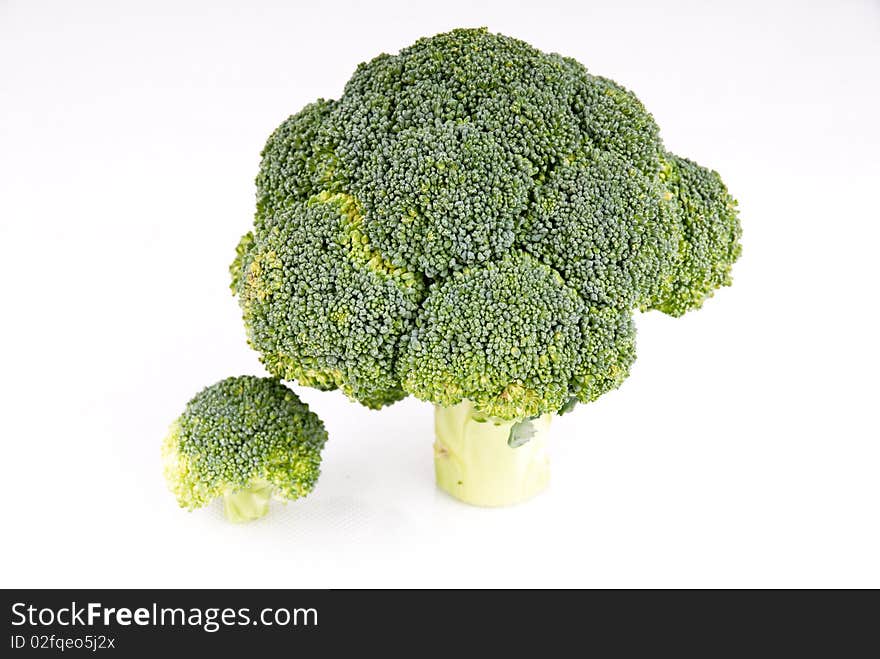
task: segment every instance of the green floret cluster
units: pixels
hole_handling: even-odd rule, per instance
[[[242,240],[240,270],[233,265],[250,341],[259,348],[268,371],[277,377],[324,390],[340,387],[351,397],[375,409],[405,396],[394,370],[399,339],[411,327],[424,294],[424,284],[418,275],[392,264],[373,250],[363,233],[363,215],[356,200],[347,194],[325,192],[306,201],[293,204],[273,215],[255,236],[248,235]]]
[[[656,298],[652,307],[674,316],[680,316],[690,310],[700,308],[705,300],[719,287],[731,285],[731,267],[741,254],[741,228],[737,216],[736,203],[717,173],[702,167],[691,161],[671,154],[665,154],[661,178],[665,184],[670,203],[665,210],[678,230],[677,235],[679,243],[678,256],[674,263],[671,288],[662,296]]]
[[[266,505],[270,496],[282,500],[294,500],[309,493],[319,478],[321,454],[327,435],[322,422],[293,392],[275,379],[243,376],[225,379],[203,390],[190,401],[181,415],[172,425],[162,445],[165,478],[180,506],[191,510],[204,506],[216,498],[233,495],[243,491],[259,492]]]
[[[522,248],[559,271],[569,285],[573,286],[591,307],[647,308],[656,297],[664,295],[671,285],[673,267],[677,254],[677,226],[661,213],[661,202],[664,190],[658,177],[646,176],[632,164],[611,152],[591,147],[560,161],[543,184],[534,191],[535,202],[523,219],[520,232]]]
[[[253,230],[241,240],[231,269],[233,290],[238,295],[249,339],[271,375],[321,389],[341,388],[349,397],[375,409],[411,394],[444,407],[471,400],[477,412],[501,419],[520,419],[568,409],[574,401],[589,402],[622,383],[635,357],[633,311],[656,309],[675,316],[699,307],[720,286],[730,284],[730,267],[738,256],[740,231],[735,204],[717,174],[666,151],[653,118],[631,92],[612,81],[592,74],[573,59],[540,52],[521,41],[481,30],[463,29],[420,40],[396,55],[382,55],[358,67],[338,101],[319,100],[283,122],[266,143],[257,182],[257,210]]]
[[[584,304],[557,272],[525,253],[509,255],[478,268],[467,268],[436,285],[436,290],[428,297],[403,350],[399,368],[404,388],[418,397],[445,406],[455,405],[466,399],[472,400],[477,411],[496,418],[526,418],[561,408],[569,397],[569,384],[583,344],[580,321],[584,314]]]

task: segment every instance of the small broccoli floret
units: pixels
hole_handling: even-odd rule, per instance
[[[273,376],[325,390],[341,387],[347,395],[374,409],[398,400],[405,395],[393,370],[399,338],[413,327],[422,292],[421,278],[404,268],[394,266],[374,250],[361,232],[362,218],[358,203],[349,195],[325,193],[276,213],[253,240],[245,238],[239,283],[239,293],[251,344],[261,352],[264,364]]]
[[[323,123],[335,105],[333,101],[319,99],[282,123],[269,138],[263,150],[261,166],[256,180],[257,192],[257,222],[295,201],[304,201],[324,188],[324,184],[333,175],[328,172],[332,158],[330,151],[321,149],[320,132]]]
[[[372,155],[391,144],[399,133],[408,128],[422,128],[451,122],[469,124],[493,135],[510,158],[527,158],[538,171],[550,168],[558,155],[577,147],[583,137],[570,101],[574,79],[569,63],[558,56],[545,54],[522,41],[490,33],[484,29],[460,29],[420,40],[396,55],[383,54],[371,61],[360,65],[348,83],[327,126],[341,160],[355,178]]]
[[[482,29],[461,29],[423,39],[393,55],[383,54],[357,67],[338,101],[318,101],[285,120],[267,141],[257,179],[258,204],[253,230],[241,239],[231,268],[232,288],[239,297],[248,337],[271,375],[321,389],[340,389],[352,399],[375,409],[411,394],[435,404],[446,456],[460,449],[478,460],[505,464],[521,475],[531,467],[502,453],[492,458],[449,433],[457,426],[474,438],[485,434],[456,424],[463,414],[476,424],[492,423],[491,445],[519,452],[539,420],[594,400],[623,383],[635,358],[634,312],[657,309],[676,316],[700,306],[715,289],[730,282],[730,267],[739,255],[740,229],[733,201],[717,174],[667,152],[653,117],[634,94],[615,82],[590,73],[579,62]],[[444,483],[453,483],[457,468],[444,468]],[[515,499],[516,482],[502,486]],[[507,432],[508,443],[493,440]],[[496,500],[476,493],[473,500]]]
[[[679,227],[679,241],[677,259],[673,274],[671,293],[658,298],[653,307],[673,316],[681,316],[687,311],[700,308],[706,299],[712,296],[718,287],[731,285],[731,267],[741,253],[740,239],[742,232],[734,200],[717,173],[684,158],[667,153],[662,174],[666,186],[669,206],[665,211],[666,216]]]
[[[270,499],[293,500],[309,494],[319,477],[322,450],[327,438],[323,423],[292,391],[274,379],[242,376],[226,379],[204,389],[188,403],[183,413],[172,425],[162,445],[165,479],[181,507],[191,510],[202,507],[222,496],[227,518],[234,522],[248,521],[267,514]]]
[[[518,218],[527,208],[533,168],[527,159],[508,155],[495,135],[472,124],[448,121],[442,125],[402,129],[388,149],[372,153],[353,188],[355,195],[363,201],[365,217],[369,217],[370,243],[393,263],[422,273],[431,278],[445,277],[449,272],[502,256],[512,247]]]
[[[678,227],[661,216],[660,204],[665,192],[659,180],[643,174],[632,163],[609,151],[591,148],[564,158],[535,193],[535,200],[520,229],[520,238],[524,248],[559,271],[567,283],[575,288],[588,305],[611,306],[620,309],[646,308],[650,301],[667,289],[672,276],[678,237]]]
[[[572,394],[579,402],[586,403],[593,402],[602,395],[618,387],[628,377],[630,367],[635,360],[635,326],[630,312],[607,307],[591,307],[581,320],[581,331],[584,341],[582,348],[578,353],[578,360],[574,370],[570,390]]]
[[[574,85],[573,108],[583,131],[596,147],[616,154],[631,163],[645,174],[655,175],[661,166],[662,143],[659,137],[659,130],[653,118],[634,94],[612,80],[588,74],[584,68],[573,60],[567,60],[580,84]]]
[[[557,411],[569,398],[569,387],[583,342],[580,321],[585,311],[583,302],[555,271],[526,254],[519,253],[482,267],[468,269],[433,287],[418,318],[416,329],[407,337],[400,362],[400,373],[404,389],[419,398],[448,407],[469,399],[476,412],[488,417],[515,420]]]

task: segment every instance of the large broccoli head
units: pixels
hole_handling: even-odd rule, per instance
[[[342,388],[348,397],[378,408],[410,394],[448,407],[468,399],[479,414],[511,420],[557,411],[574,401],[589,402],[623,381],[634,358],[633,310],[659,309],[674,316],[698,307],[719,286],[729,283],[729,268],[739,254],[739,227],[734,202],[716,173],[666,152],[653,119],[634,95],[610,80],[593,75],[575,61],[484,30],[457,30],[419,41],[396,55],[382,55],[358,68],[338,101],[319,100],[285,121],[267,141],[257,181],[258,197],[254,230],[242,239],[232,268],[233,290],[239,295],[249,339],[272,375],[322,389]]]
[[[275,379],[241,376],[226,379],[204,389],[193,398],[171,428],[163,443],[162,450],[166,482],[181,506],[191,510],[204,506],[216,498],[223,497],[227,517],[233,521],[245,521],[266,515],[270,499],[293,500],[306,495],[313,489],[320,472],[321,451],[327,438],[323,423],[293,392]]]

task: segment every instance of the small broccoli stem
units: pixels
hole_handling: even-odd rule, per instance
[[[549,479],[549,463],[546,451],[546,437],[549,430],[551,414],[531,420],[535,433],[529,441],[515,448],[508,445],[511,428],[518,422],[492,419],[482,420],[475,418],[473,405],[468,400],[451,407],[435,406],[435,439],[434,449],[436,482],[441,489],[463,502],[479,506],[508,506],[529,499],[545,489]]]
[[[273,495],[274,487],[265,481],[260,480],[255,482],[245,489],[227,492],[224,496],[224,512],[227,519],[232,522],[239,523],[256,520],[266,515],[269,510],[269,503]]]

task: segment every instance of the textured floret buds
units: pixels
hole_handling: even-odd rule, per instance
[[[269,499],[292,500],[305,496],[312,490],[320,474],[321,452],[328,436],[321,420],[288,388],[274,379],[243,376],[226,379],[204,389],[188,402],[184,411],[172,425],[162,447],[165,479],[180,506],[191,510],[199,508],[220,497],[225,499],[227,516],[235,521],[253,519],[267,512]]]
[[[465,400],[501,419],[565,409],[573,401],[589,402],[623,382],[635,357],[632,312],[655,308],[675,316],[699,307],[719,287],[730,283],[730,267],[739,255],[740,228],[735,204],[717,174],[666,151],[653,118],[634,94],[612,81],[592,74],[573,59],[538,51],[522,41],[480,30],[457,30],[420,40],[396,55],[382,55],[358,67],[338,101],[320,100],[287,119],[268,139],[257,180],[257,211],[253,232],[242,238],[232,270],[233,289],[239,297],[250,342],[272,375],[322,389],[340,388],[351,398],[376,409],[411,394],[444,406]]]

